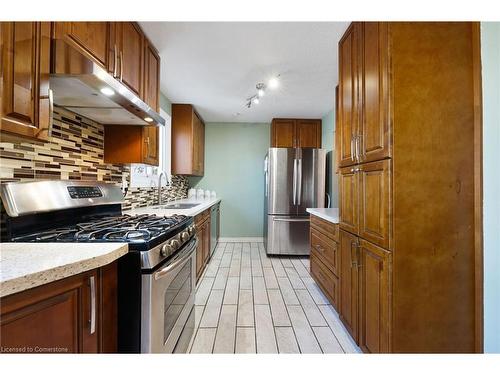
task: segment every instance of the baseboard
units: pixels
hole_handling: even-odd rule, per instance
[[[262,242],[264,241],[263,237],[220,237],[219,240],[219,242]]]

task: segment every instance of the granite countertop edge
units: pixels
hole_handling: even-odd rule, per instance
[[[188,198],[178,200],[166,202],[161,206],[165,205],[177,203],[199,203],[199,205],[188,209],[159,209],[153,208],[158,205],[134,208],[123,212],[125,214],[133,215],[144,214],[154,214],[163,216],[182,215],[191,216],[195,216],[216,204],[221,202],[221,198],[200,199]]]
[[[0,297],[4,297],[43,285],[69,277],[94,269],[107,265],[128,253],[128,245],[125,243],[113,243],[116,247],[109,246],[110,250],[102,254],[102,251],[97,255],[70,261],[69,263],[59,264],[53,267],[48,267],[33,272],[29,271],[25,274],[19,274],[4,280],[4,275],[1,271],[3,267],[23,267],[15,260],[7,260],[1,259],[0,264]],[[13,246],[25,245],[32,246],[33,243],[28,244],[22,243],[2,243],[2,248]],[[53,245],[56,251],[61,247],[61,243],[43,243],[44,247]],[[101,249],[103,244],[84,244],[90,246],[99,246]],[[25,250],[22,249],[18,251],[24,251],[28,252],[28,261],[29,259],[29,249]],[[51,254],[46,256],[53,256],[53,252]]]
[[[334,224],[338,224],[339,222],[339,209],[337,208],[307,208],[306,211],[313,215],[321,218]]]

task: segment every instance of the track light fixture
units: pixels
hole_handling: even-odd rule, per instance
[[[278,76],[273,77],[268,81],[268,85],[265,84],[261,82],[256,84],[256,88],[257,92],[246,100],[246,104],[247,108],[251,108],[252,104],[259,104],[261,98],[265,95],[266,91],[267,88],[274,89],[278,87],[279,85],[279,81],[278,79],[280,75],[276,75]]]

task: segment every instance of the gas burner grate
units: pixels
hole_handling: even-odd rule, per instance
[[[148,242],[158,237],[186,221],[187,217],[183,215],[175,215],[168,217],[144,214],[135,216],[127,215],[97,217],[71,226],[33,233],[13,238],[12,241],[17,242],[134,242]]]

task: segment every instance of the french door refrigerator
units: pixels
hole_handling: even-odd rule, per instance
[[[267,254],[306,255],[310,254],[309,233],[309,215],[305,209],[324,207],[325,195],[326,151],[322,149],[306,148],[270,148],[264,162],[265,188],[264,242]]]

